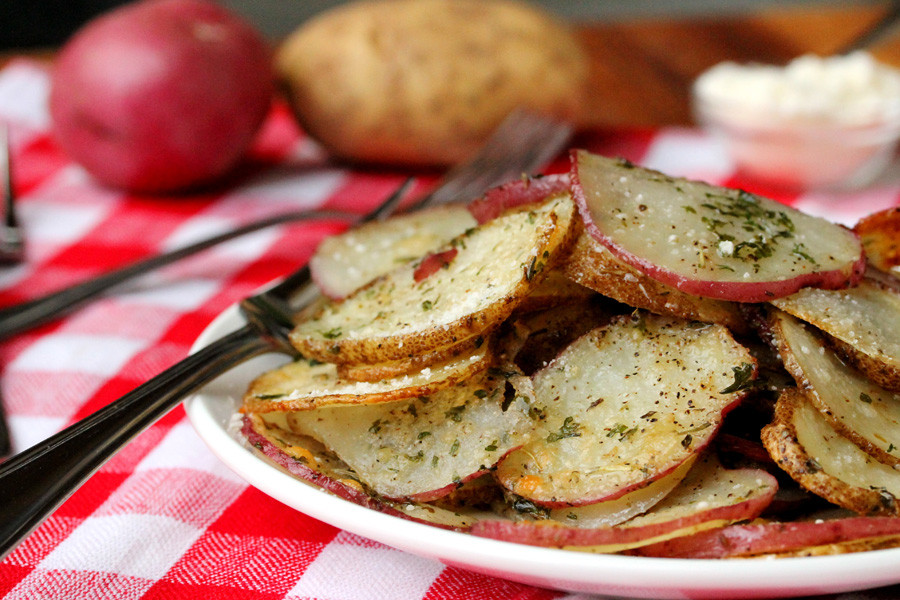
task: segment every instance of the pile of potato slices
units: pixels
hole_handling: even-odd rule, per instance
[[[361,226],[322,242],[310,265],[324,299],[298,314],[291,339],[301,358],[257,377],[243,398],[241,434],[256,450],[294,475],[353,502],[399,517],[506,541],[584,551],[690,558],[801,556],[900,546],[900,283],[894,272],[900,260],[891,240],[900,212],[888,211],[862,220],[856,232],[747,192],[671,177],[630,163],[578,150],[571,153],[571,173],[511,181],[467,205],[444,206]]]

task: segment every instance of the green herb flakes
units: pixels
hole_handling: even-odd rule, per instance
[[[322,332],[322,336],[326,339],[335,339],[341,336],[342,332],[341,327],[336,327],[326,331]]]
[[[557,432],[551,432],[546,438],[546,442],[555,442],[566,438],[579,437],[583,434],[579,430],[581,427],[580,423],[576,422],[572,416],[568,416],[564,419],[563,423]]]
[[[637,426],[629,428],[626,424],[618,423],[607,430],[606,438],[612,438],[619,435],[619,441],[623,441],[638,430]]]
[[[462,422],[462,414],[466,408],[466,404],[462,404],[457,406],[452,407],[445,412],[445,416],[455,422]]]
[[[753,364],[749,363],[741,363],[741,365],[732,368],[734,376],[734,382],[725,388],[719,391],[720,394],[727,394],[750,388],[754,385],[754,374],[755,368]]]

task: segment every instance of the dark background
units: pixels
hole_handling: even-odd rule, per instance
[[[751,11],[768,6],[873,4],[874,0],[624,0],[529,0],[533,3],[564,18],[582,21],[596,20],[603,21],[659,16],[669,17],[707,15],[711,17]],[[61,44],[79,27],[98,14],[124,3],[129,0],[0,0],[0,50],[8,50],[55,47]],[[242,14],[272,40],[280,39],[312,15],[347,0],[218,0],[224,5]]]
[[[60,44],[64,40],[78,27],[92,17],[122,3],[122,0],[0,0],[0,46],[4,49],[50,47]]]

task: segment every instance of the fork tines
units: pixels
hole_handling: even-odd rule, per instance
[[[422,207],[423,203],[438,204],[455,201],[471,201],[490,187],[513,179],[543,166],[560,151],[571,137],[573,129],[570,124],[518,108],[502,122],[473,159],[449,170],[445,175],[435,193],[419,201],[413,209]]]

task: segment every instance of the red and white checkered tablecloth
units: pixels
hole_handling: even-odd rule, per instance
[[[177,599],[466,600],[531,600],[584,598],[478,575],[404,553],[316,521],[277,502],[241,481],[216,459],[195,434],[179,407],[127,446],[0,564],[0,598],[7,600],[60,599]],[[274,107],[249,163],[226,189],[183,197],[137,197],[100,187],[61,153],[50,134],[46,104],[49,74],[38,64],[20,60],[0,71],[0,120],[10,123],[15,177],[23,225],[27,232],[27,262],[0,270],[0,307],[22,301],[162,250],[171,249],[261,216],[298,208],[323,207],[362,212],[396,187],[408,173],[381,171],[356,172],[329,162],[321,150],[298,130],[283,106]],[[217,314],[264,283],[290,271],[306,259],[321,238],[344,227],[338,221],[276,227],[225,244],[133,282],[61,320],[0,343],[0,388],[15,450],[22,449],[98,409],[184,357],[193,341]],[[740,185],[717,143],[693,129],[667,130],[594,132],[577,139],[578,144],[601,153],[622,156],[669,173]],[[899,203],[900,184],[885,185],[842,195],[802,194],[778,197],[807,211],[850,224],[863,214]],[[433,174],[420,178],[420,190],[434,183]],[[565,170],[563,157],[547,170]]]

